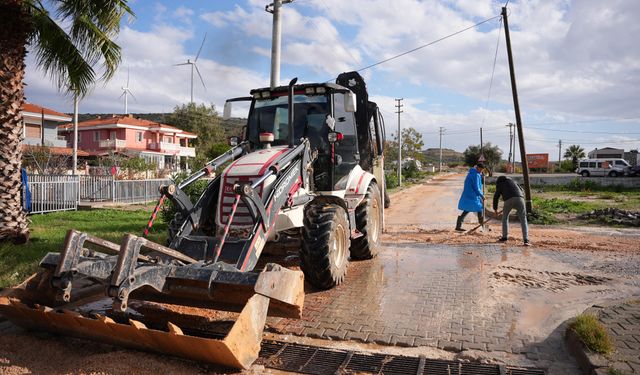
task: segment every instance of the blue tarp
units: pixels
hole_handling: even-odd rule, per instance
[[[28,177],[26,169],[22,168],[21,171],[21,180],[22,184],[21,195],[22,208],[27,213],[31,211],[31,194],[28,183]]]

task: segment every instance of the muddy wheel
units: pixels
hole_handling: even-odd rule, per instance
[[[340,206],[333,204],[310,204],[305,211],[304,226],[302,231],[303,241],[300,252],[301,268],[307,281],[316,288],[325,289],[331,288],[342,283],[346,274],[349,254],[349,226],[346,211]]]
[[[382,230],[382,208],[380,202],[381,195],[378,187],[374,182],[368,186],[367,192],[363,201],[356,209],[356,222],[357,228],[364,236],[352,240],[350,252],[352,259],[362,260],[363,259],[370,259],[376,256],[378,252],[380,244],[380,238]]]

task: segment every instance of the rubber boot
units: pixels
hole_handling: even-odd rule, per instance
[[[456,226],[455,230],[458,231],[464,231],[464,229],[462,229],[462,226],[463,220],[462,216],[458,216],[457,219]]]

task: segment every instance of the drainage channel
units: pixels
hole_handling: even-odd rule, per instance
[[[541,369],[503,366],[497,365],[433,359],[428,359],[424,357],[411,357],[395,355],[366,353],[274,341],[263,341],[259,359],[256,363],[269,368],[300,373],[317,375],[350,374],[382,374],[389,375],[393,374],[442,375],[545,375],[545,371]]]

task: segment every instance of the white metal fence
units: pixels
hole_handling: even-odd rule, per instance
[[[29,175],[28,178],[31,195],[31,213],[39,213],[70,210],[76,210],[79,202],[79,176],[57,175]]]
[[[80,201],[95,201],[137,203],[143,203],[159,199],[159,186],[171,183],[171,179],[121,180],[116,180],[110,176],[79,176],[57,175],[29,175],[29,187],[31,191],[31,213],[39,213],[69,210],[76,210]]]

